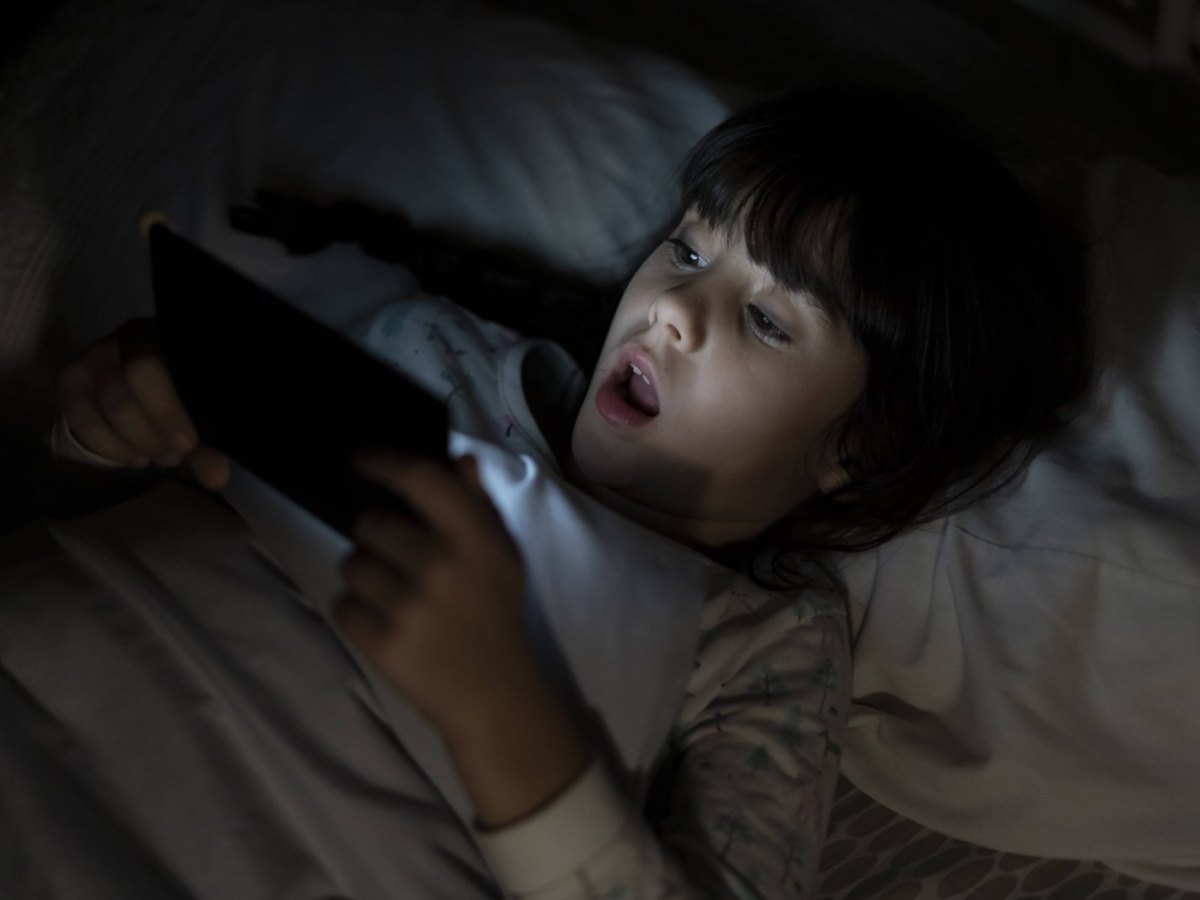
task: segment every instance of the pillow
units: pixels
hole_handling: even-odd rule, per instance
[[[618,281],[630,274],[677,206],[677,167],[692,144],[728,113],[727,89],[713,88],[685,68],[649,53],[605,43],[540,20],[494,11],[465,0],[438,4],[300,5],[290,38],[262,67],[243,103],[224,169],[198,203],[190,200],[186,225],[200,240],[313,313],[339,326],[354,323],[379,305],[363,299],[396,279],[351,250],[321,260],[317,277],[275,248],[229,230],[224,207],[230,198],[247,198],[261,185],[327,204],[346,197],[401,216],[418,228],[452,235],[494,250],[509,251],[551,270],[597,284]]]
[[[645,240],[674,208],[676,167],[689,147],[728,111],[718,92],[687,69],[646,52],[605,43],[537,19],[491,10],[464,0],[432,4],[304,4],[294,13],[293,36],[278,50],[244,102],[238,159],[244,169],[231,185],[244,193],[263,182],[330,199],[352,196],[404,213],[417,227],[455,232],[489,245],[514,249],[560,270],[606,280],[626,274],[644,248]]]
[[[986,846],[1036,856],[1095,859],[1146,880],[1200,890],[1200,787],[1195,760],[1200,749],[1200,653],[1200,326],[1200,179],[1169,178],[1138,162],[1113,160],[1088,172],[1086,214],[1094,236],[1089,288],[1096,310],[1099,377],[1091,408],[1032,463],[1021,482],[987,502],[896,540],[848,569],[856,625],[854,701],[844,761],[847,776],[875,799],[933,829]]]
[[[533,18],[491,10],[465,0],[434,4],[359,3],[348,9],[315,2],[298,7],[290,38],[264,65],[244,98],[223,172],[199,204],[191,203],[187,225],[200,240],[310,311],[342,326],[360,319],[379,304],[363,302],[345,280],[374,294],[382,273],[353,249],[321,263],[325,276],[314,278],[310,267],[293,265],[277,248],[229,231],[224,204],[266,186],[322,203],[347,198],[402,216],[417,228],[454,235],[484,247],[511,252],[553,271],[598,284],[623,280],[636,266],[677,206],[677,169],[690,146],[728,113],[728,90],[711,87],[688,70],[657,55],[612,45]]]

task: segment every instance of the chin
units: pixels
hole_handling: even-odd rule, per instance
[[[609,446],[588,428],[588,423],[581,418],[576,424],[572,437],[571,453],[575,467],[590,483],[601,487],[618,490],[629,485],[632,480],[632,474],[619,449]]]

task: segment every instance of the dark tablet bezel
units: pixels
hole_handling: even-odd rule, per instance
[[[409,455],[445,460],[449,419],[444,405],[406,377],[335,331],[303,313],[159,222],[148,228],[158,347],[202,442],[222,450],[254,474],[349,538],[355,516],[366,506],[405,510],[404,504],[389,491],[353,472],[352,456],[361,449],[391,449]]]

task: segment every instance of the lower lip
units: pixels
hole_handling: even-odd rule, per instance
[[[652,422],[656,417],[647,414],[629,403],[621,391],[619,379],[610,378],[600,387],[595,399],[595,407],[602,418],[614,425],[625,427],[640,427]]]

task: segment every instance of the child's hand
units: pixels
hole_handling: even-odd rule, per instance
[[[434,462],[407,459],[390,454],[375,454],[357,467],[361,474],[390,488],[414,510],[417,518],[379,511],[363,512],[352,531],[357,547],[341,569],[349,592],[340,598],[335,617],[346,637],[442,732],[471,727],[471,716],[485,717],[511,699],[508,688],[524,681],[536,662],[526,643],[523,622],[524,570],[518,549],[478,480],[474,458],[464,457],[452,469]]]
[[[96,342],[63,368],[56,381],[59,410],[76,439],[87,449],[111,461],[138,468],[151,464],[174,467],[186,459],[199,484],[214,491],[223,488],[231,476],[228,456],[213,448],[198,443],[197,433],[179,397],[155,343],[153,319],[136,319],[126,322],[112,334]]]
[[[482,827],[497,828],[522,819],[577,778],[589,759],[588,748],[569,711],[545,677],[526,639],[523,624],[524,571],[519,552],[478,480],[474,459],[462,458],[452,469],[426,461],[409,461],[383,454],[358,470],[402,496],[422,521],[386,513],[364,513],[355,529],[356,551],[342,568],[350,592],[340,599],[335,615],[344,634],[440,732]]]

